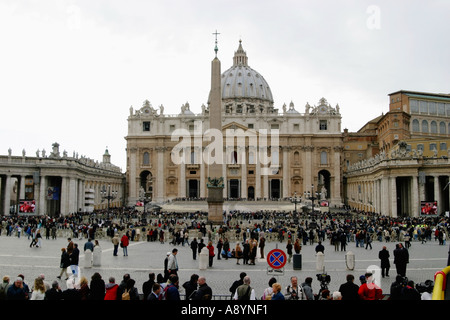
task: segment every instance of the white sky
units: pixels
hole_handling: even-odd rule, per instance
[[[21,155],[24,148],[28,156],[35,156],[36,149],[49,151],[55,141],[71,155],[75,152],[100,161],[107,145],[114,164],[126,169],[126,141],[129,107],[139,108],[147,98],[156,109],[163,103],[166,114],[179,112],[182,104],[189,102],[192,111],[198,113],[207,101],[210,85],[210,68],[214,53],[214,30],[219,32],[219,56],[223,72],[232,65],[232,59],[240,38],[249,58],[249,65],[264,76],[272,91],[277,109],[293,101],[297,110],[303,112],[307,102],[314,106],[324,96],[333,107],[339,103],[343,127],[355,132],[368,121],[388,111],[388,94],[402,89],[438,93],[450,93],[450,0],[408,0],[382,1],[350,0],[346,1],[254,0],[207,1],[203,0],[131,0],[127,1],[111,0],[0,0],[0,154],[6,155],[10,147],[13,155]]]

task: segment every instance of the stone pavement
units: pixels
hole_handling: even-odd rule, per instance
[[[86,239],[73,239],[79,246],[81,252],[80,257],[81,274],[86,276],[89,281],[94,272],[99,272],[107,283],[109,276],[114,276],[117,282],[121,281],[123,274],[128,273],[136,280],[136,286],[142,294],[142,283],[147,281],[149,272],[163,273],[163,261],[167,253],[175,247],[168,243],[140,241],[131,243],[128,249],[128,256],[124,258],[121,247],[117,257],[112,256],[113,245],[107,238],[99,240],[102,250],[102,262],[100,267],[85,268],[83,249]],[[29,248],[29,241],[26,236],[16,237],[7,237],[3,232],[0,238],[0,276],[8,275],[13,279],[20,273],[24,275],[26,284],[32,285],[35,278],[40,274],[44,274],[47,281],[52,282],[60,272],[59,267],[61,248],[67,246],[67,239],[62,237],[55,240],[42,239],[42,248]],[[267,274],[268,264],[266,259],[257,259],[256,265],[242,265],[237,265],[235,259],[223,260],[214,259],[213,267],[205,270],[199,270],[199,259],[194,261],[189,246],[175,246],[179,251],[177,257],[180,268],[179,273],[181,284],[189,279],[193,273],[205,276],[215,295],[229,295],[228,289],[244,270],[249,276],[256,291],[257,297],[261,296],[271,276]],[[326,240],[324,261],[325,271],[332,277],[328,288],[331,292],[336,291],[345,280],[346,274],[353,274],[356,282],[359,286],[359,276],[364,274],[369,266],[379,266],[378,252],[385,244],[391,255],[391,265],[390,278],[378,279],[383,292],[388,293],[391,284],[395,279],[396,274],[392,251],[395,247],[395,243],[373,242],[373,249],[357,248],[352,241],[346,248],[355,254],[355,270],[347,270],[345,259],[345,252],[335,252],[333,247]],[[410,250],[410,261],[407,271],[407,277],[417,283],[430,279],[433,280],[435,272],[444,268],[447,263],[448,245],[440,246],[434,239],[424,244],[413,241]],[[297,275],[300,283],[307,277],[313,277],[313,290],[316,294],[320,288],[320,284],[315,276],[322,271],[316,269],[315,244],[302,246],[302,270],[294,270],[292,264],[287,264],[282,275],[276,277],[284,289],[290,282],[290,276]],[[265,254],[276,247],[285,251],[286,242],[273,241],[266,244]],[[65,281],[60,281],[62,289],[66,288]],[[235,242],[230,244],[234,248]]]

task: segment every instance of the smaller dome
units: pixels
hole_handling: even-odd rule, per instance
[[[295,109],[294,104],[291,100],[291,102],[289,108],[286,112],[286,113],[291,114],[298,114],[299,112]]]

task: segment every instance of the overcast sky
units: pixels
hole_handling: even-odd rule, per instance
[[[214,30],[219,32],[219,56],[223,72],[232,65],[232,58],[241,38],[251,67],[263,75],[271,88],[277,109],[293,101],[297,110],[303,113],[306,103],[316,105],[323,96],[333,107],[339,103],[343,127],[355,132],[368,121],[388,111],[388,94],[400,90],[410,90],[439,93],[450,93],[450,0],[345,1],[255,0],[226,1],[180,0],[163,1],[73,0],[0,0],[0,155],[6,155],[11,147],[13,155],[21,155],[24,148],[28,156],[35,156],[36,149],[50,151],[55,141],[71,155],[75,152],[100,161],[107,145],[114,164],[126,170],[126,151],[127,120],[130,106],[139,109],[147,98],[155,109],[164,104],[165,113],[179,113],[181,105],[189,101],[192,112],[201,113],[201,104],[206,104],[210,87],[211,61],[214,57]]]

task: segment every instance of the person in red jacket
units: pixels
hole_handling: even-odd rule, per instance
[[[215,255],[214,251],[214,247],[211,240],[210,242],[209,240],[209,242],[206,248],[208,249],[209,253],[209,267],[212,267],[213,263],[213,259]]]
[[[105,300],[121,300],[117,298],[117,291],[119,286],[115,283],[115,279],[114,277],[110,277],[109,279],[109,283],[105,285],[106,293],[104,299]]]
[[[382,289],[374,283],[374,279],[372,277],[372,273],[367,273],[366,272],[365,277],[366,282],[362,284],[359,288],[358,293],[360,299],[363,300],[381,300],[383,296],[382,291]]]
[[[129,239],[127,235],[128,234],[124,234],[121,239],[121,243],[120,245],[123,249],[124,256],[128,256],[127,249],[127,248],[129,244]]]

